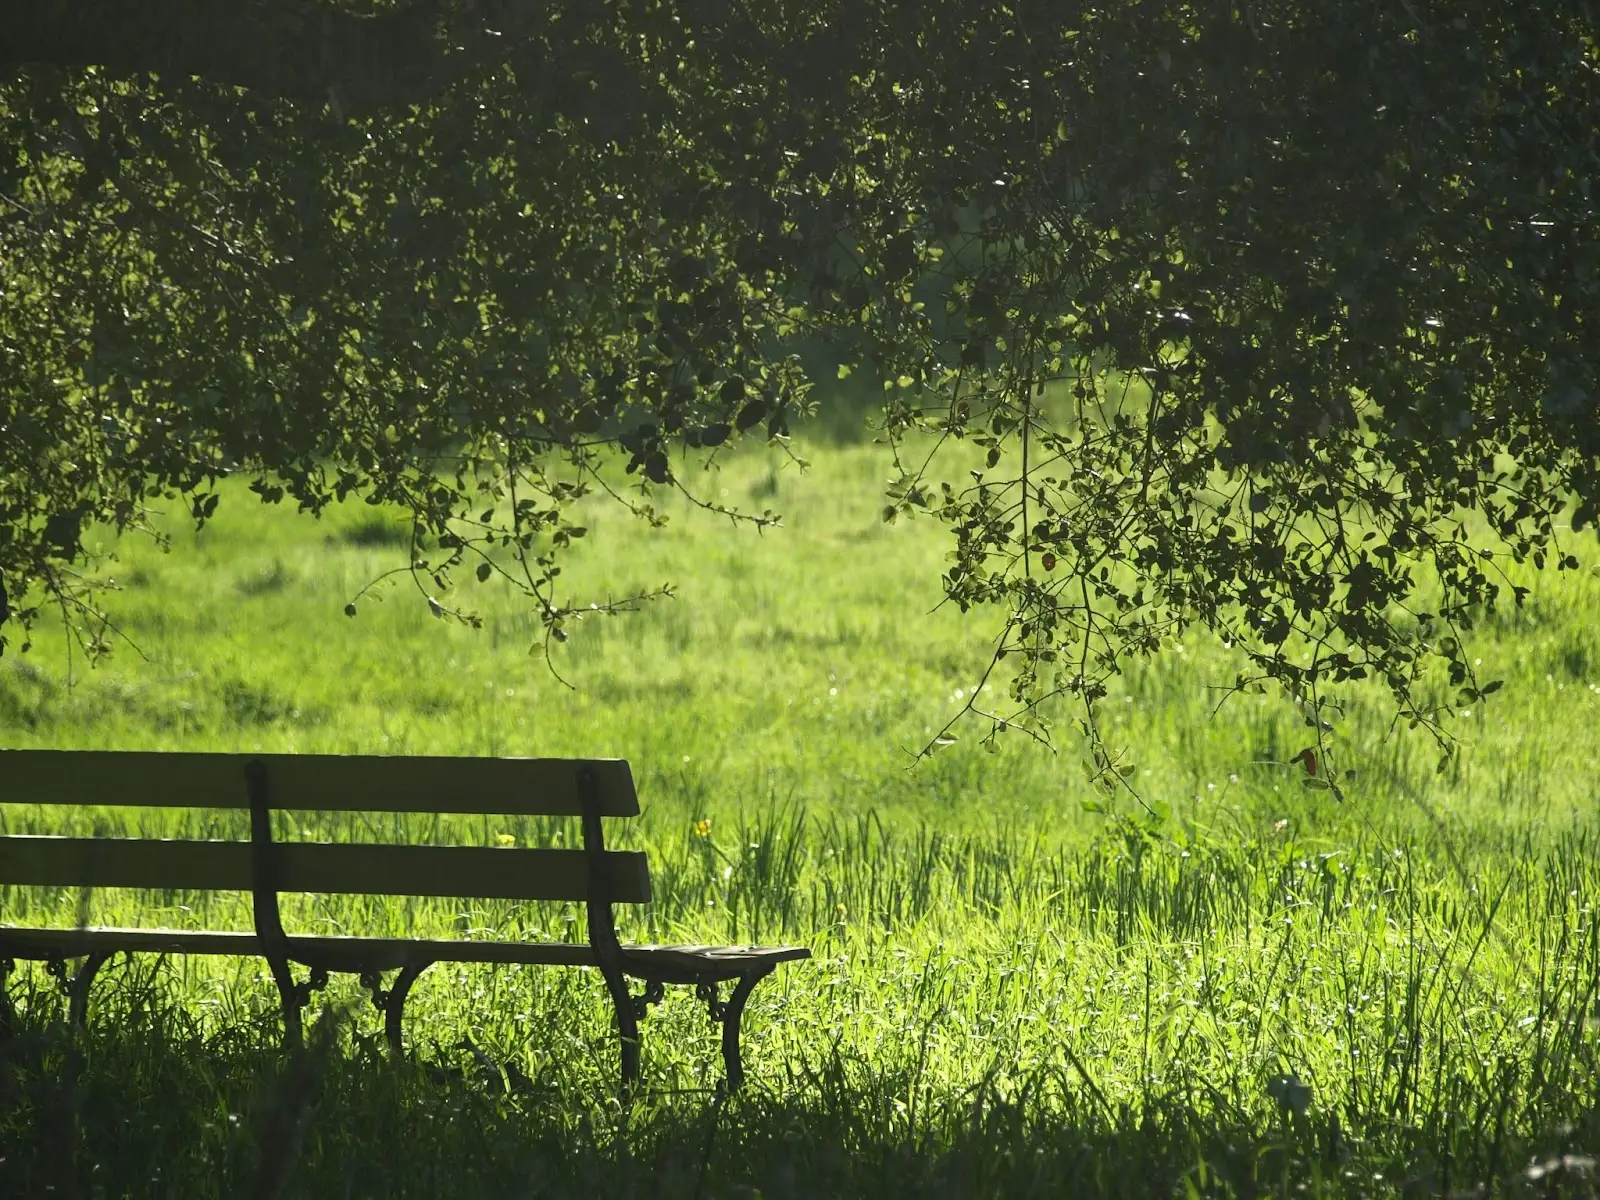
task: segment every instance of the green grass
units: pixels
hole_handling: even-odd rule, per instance
[[[117,546],[115,613],[132,643],[96,671],[69,664],[59,632],[41,627],[33,654],[0,660],[0,738],[6,745],[378,753],[621,755],[633,761],[646,814],[618,837],[651,852],[658,900],[623,917],[627,936],[655,941],[800,940],[817,952],[761,985],[746,1021],[747,1092],[719,1100],[713,1030],[688,995],[672,996],[645,1024],[646,1095],[626,1114],[614,1106],[615,1046],[600,980],[583,971],[434,967],[408,1006],[409,1063],[389,1063],[355,981],[336,978],[305,1061],[278,1054],[274,992],[261,962],[119,959],[101,974],[86,1038],[63,1029],[61,1000],[36,964],[11,980],[25,1028],[0,1050],[0,1195],[233,1195],[281,1182],[287,1195],[1364,1195],[1595,1194],[1583,1157],[1600,1151],[1600,791],[1591,760],[1600,724],[1600,579],[1549,575],[1531,607],[1483,629],[1473,651],[1506,689],[1457,723],[1464,754],[1441,774],[1431,742],[1389,728],[1383,696],[1358,692],[1336,730],[1340,768],[1356,771],[1341,805],[1280,764],[1309,739],[1298,715],[1275,697],[1235,697],[1214,717],[1208,684],[1232,677],[1224,650],[1196,642],[1129,676],[1106,704],[1111,736],[1133,751],[1140,791],[1174,810],[1157,835],[1089,812],[1077,746],[1064,737],[1055,756],[1017,739],[990,753],[968,738],[914,767],[911,756],[957,707],[988,659],[985,618],[937,609],[943,538],[934,523],[880,523],[885,457],[868,447],[835,447],[807,475],[742,456],[702,483],[713,498],[784,511],[788,527],[759,537],[678,505],[660,534],[599,503],[584,518],[591,535],[563,578],[586,601],[674,582],[679,594],[631,616],[584,620],[546,668],[536,625],[510,594],[468,583],[451,599],[484,615],[476,633],[437,619],[403,586],[345,619],[342,605],[407,550],[386,514],[354,504],[319,522],[257,507],[240,489],[201,535],[174,520],[171,555],[134,541]],[[569,908],[302,899],[286,910],[295,928],[564,936],[582,916]],[[576,833],[556,822],[315,819],[295,814],[291,836],[539,842]],[[0,806],[6,830],[243,834],[225,814],[62,812]],[[249,927],[243,897],[93,894],[87,914],[98,922]],[[0,888],[0,921],[77,921],[78,895]],[[514,1088],[459,1046],[467,1039],[517,1079]],[[1284,1108],[1282,1075],[1310,1088]]]

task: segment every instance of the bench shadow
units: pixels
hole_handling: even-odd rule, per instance
[[[1022,1072],[994,1068],[975,1085],[942,1089],[831,1054],[759,1076],[739,1094],[645,1088],[625,1110],[603,1080],[611,1055],[577,1044],[574,1074],[530,1079],[468,1044],[428,1048],[410,1061],[392,1061],[378,1038],[353,1034],[328,1020],[301,1053],[280,1052],[265,1020],[202,1037],[164,1018],[78,1033],[39,1006],[0,1045],[0,1196],[497,1196],[804,1197],[1139,1196],[1230,1197],[1373,1194],[1594,1196],[1593,1162],[1579,1152],[1600,1144],[1600,1114],[1558,1113],[1519,1131],[1487,1128],[1465,1113],[1428,1124],[1344,1130],[1333,1114],[1285,1112],[1261,1122],[1201,1087],[1114,1109],[1083,1088],[1068,1064]]]

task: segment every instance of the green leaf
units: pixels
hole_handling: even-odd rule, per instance
[[[772,404],[763,398],[757,397],[747,402],[739,412],[735,420],[735,424],[738,431],[743,432],[758,424],[774,410]]]

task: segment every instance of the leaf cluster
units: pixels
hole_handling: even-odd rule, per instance
[[[652,489],[681,486],[677,454],[711,456],[743,434],[785,443],[793,421],[816,406],[798,351],[835,337],[846,364],[884,381],[883,428],[901,467],[885,515],[929,510],[953,530],[947,597],[1006,614],[996,658],[1013,702],[990,726],[1050,736],[1045,699],[1075,697],[1102,779],[1121,778],[1098,739],[1095,706],[1115,672],[1198,624],[1237,648],[1249,665],[1234,686],[1279,685],[1305,705],[1315,728],[1340,683],[1382,679],[1405,719],[1444,731],[1421,683],[1433,663],[1465,694],[1481,695],[1461,639],[1484,614],[1523,598],[1504,561],[1577,566],[1568,535],[1600,517],[1600,387],[1590,343],[1600,308],[1600,240],[1592,196],[1600,91],[1593,4],[1554,4],[1535,21],[1507,0],[1088,4],[1041,0],[931,5],[885,0],[774,6],[655,2],[405,8],[422,50],[329,82],[326,101],[309,100],[305,69],[272,71],[219,40],[213,70],[143,73],[128,62],[22,63],[0,82],[0,562],[25,625],[48,597],[97,639],[82,536],[94,522],[139,529],[162,501],[211,517],[218,477],[248,473],[261,497],[314,512],[353,493],[413,514],[409,571],[435,610],[458,567],[521,585],[554,636],[582,610],[557,591],[571,501],[601,488],[653,521]],[[282,4],[281,53],[339,8]],[[975,445],[982,467],[950,476],[948,448]]]

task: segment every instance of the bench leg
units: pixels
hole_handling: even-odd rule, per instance
[[[403,1010],[409,991],[422,973],[432,964],[433,959],[406,965],[399,972],[392,986],[386,990],[382,988],[377,972],[364,972],[361,976],[362,983],[372,993],[372,1003],[384,1014],[386,1038],[394,1055],[399,1056],[403,1051],[402,1034]]]
[[[277,956],[268,956],[267,960],[280,994],[283,1009],[286,1045],[297,1050],[303,1045],[303,1023],[301,1010],[310,1003],[313,993],[327,986],[329,973],[324,967],[312,967],[306,982],[296,982],[288,960]]]
[[[607,972],[606,980],[616,1014],[620,1043],[622,1090],[626,1096],[638,1082],[640,1077],[640,1044],[637,1006],[624,978]]]
[[[741,1059],[740,1036],[741,1024],[744,1007],[755,986],[775,969],[771,966],[741,975],[730,997],[722,1009],[719,1019],[722,1025],[722,1051],[725,1063],[727,1088],[730,1092],[738,1090],[744,1082],[744,1072]]]
[[[83,956],[83,961],[77,971],[69,973],[66,957],[52,957],[46,961],[46,971],[56,982],[58,987],[69,999],[69,1024],[81,1029],[86,1025],[88,993],[94,979],[99,970],[112,955],[111,951],[92,951]]]
[[[286,1045],[293,1049],[297,1049],[303,1044],[301,1011],[300,990],[294,979],[287,959],[276,955],[268,955],[267,960],[279,993],[282,1007]]]
[[[387,1039],[396,1055],[402,1053],[402,1025],[404,1004],[412,986],[431,962],[408,965],[402,969],[390,991],[385,1008],[385,1030]]]
[[[69,1004],[69,1019],[72,1025],[80,1029],[86,1027],[89,990],[98,971],[112,955],[108,950],[89,953],[71,980],[68,988]]]

